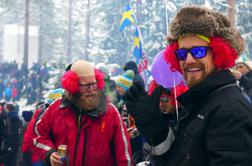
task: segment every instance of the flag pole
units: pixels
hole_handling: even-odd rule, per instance
[[[129,4],[130,6],[133,12],[134,13],[132,13],[135,18],[136,22],[136,26],[139,36],[141,43],[144,44],[144,43],[140,29],[139,25],[138,24],[137,18],[130,3]],[[138,3],[138,2],[137,1],[137,3]]]
[[[140,41],[142,46],[141,45],[142,49],[141,47],[142,51],[142,56],[140,61],[138,65],[141,65],[141,60],[142,61],[145,59],[143,58],[147,58],[145,54],[143,52],[143,48],[144,42],[141,31],[139,24],[138,26],[138,21],[136,21],[136,26],[139,36]],[[149,87],[147,85],[148,82],[147,77],[147,76],[146,72],[144,68],[146,67],[144,66],[142,66],[143,70],[142,68],[142,74],[145,84],[145,88]],[[139,1],[135,2],[138,3],[142,3]],[[134,14],[134,11],[133,14],[136,19],[137,18]],[[137,15],[140,17],[140,14]],[[145,62],[142,62],[142,64],[143,63]],[[139,12],[138,10],[137,12]]]
[[[179,117],[178,112],[178,103],[176,97],[177,99],[177,95],[176,84],[175,77],[173,77],[173,88],[174,92],[175,104],[176,114],[177,122],[178,124],[178,117],[179,119],[178,115]]]
[[[168,25],[169,27],[168,22],[168,11],[167,7],[168,5],[167,0],[163,0],[165,1],[166,15],[166,27],[167,37],[169,32],[168,29]]]

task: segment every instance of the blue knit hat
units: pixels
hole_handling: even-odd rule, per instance
[[[55,89],[49,92],[47,99],[46,103],[47,102],[49,104],[50,104],[55,100],[59,98],[61,98],[64,93],[64,90],[61,88],[57,88],[59,89]]]
[[[126,72],[117,79],[116,84],[121,87],[122,87],[126,92],[129,88],[133,83],[134,72],[131,70],[127,70]]]

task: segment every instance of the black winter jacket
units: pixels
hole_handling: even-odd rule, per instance
[[[169,151],[165,155],[162,162],[168,166],[249,166],[252,162],[252,109],[247,100],[243,96],[241,90],[236,85],[236,81],[232,75],[227,69],[211,75],[199,84],[191,88],[185,93],[178,97],[178,101],[186,111],[187,115],[180,119],[178,129],[176,133],[175,139]]]
[[[20,132],[22,124],[22,123],[18,116],[18,113],[14,111],[12,111],[8,113],[4,112],[0,113],[0,141],[1,145],[0,150],[0,163],[5,160],[9,160],[13,159],[13,155],[15,154],[17,155],[19,149],[20,143]]]

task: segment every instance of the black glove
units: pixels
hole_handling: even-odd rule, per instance
[[[133,84],[127,92],[126,91],[125,98],[126,106],[128,111],[133,117],[135,121],[137,127],[140,132],[147,140],[151,145],[157,145],[164,141],[167,136],[169,130],[168,123],[162,115],[160,110],[159,108],[159,104],[160,98],[162,91],[163,88],[160,86],[155,89],[151,96],[148,96],[143,87]]]

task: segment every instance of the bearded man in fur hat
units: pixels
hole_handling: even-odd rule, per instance
[[[58,99],[47,108],[40,122],[38,121],[35,128],[37,136],[34,140],[34,143],[42,158],[46,161],[48,165],[56,166],[60,165],[79,166],[87,165],[94,166],[99,166],[103,165],[108,166],[118,165],[123,166],[131,166],[132,164],[130,144],[126,129],[115,106],[112,105],[106,98],[104,88],[104,77],[102,73],[95,69],[89,62],[82,60],[78,60],[68,67],[68,69],[62,78],[62,86],[66,92],[62,99]],[[67,149],[59,149],[60,145],[64,145]]]
[[[235,66],[235,61],[244,49],[244,41],[238,31],[231,25],[226,16],[218,12],[203,7],[195,6],[189,6],[181,9],[172,21],[169,28],[170,34],[168,37],[168,45],[165,52],[165,60],[171,64],[171,69],[182,73],[189,88],[189,90],[178,97],[177,100],[186,113],[183,117],[180,117],[175,135],[175,141],[169,134],[169,127],[163,117],[158,114],[158,109],[159,99],[162,92],[162,88],[157,88],[149,98],[142,88],[136,85],[132,85],[126,95],[126,105],[128,110],[135,119],[137,127],[151,145],[156,146],[156,154],[159,158],[159,165],[179,166],[249,166],[252,162],[252,109],[248,102],[244,97],[240,88],[237,86],[236,81],[229,68]]]

